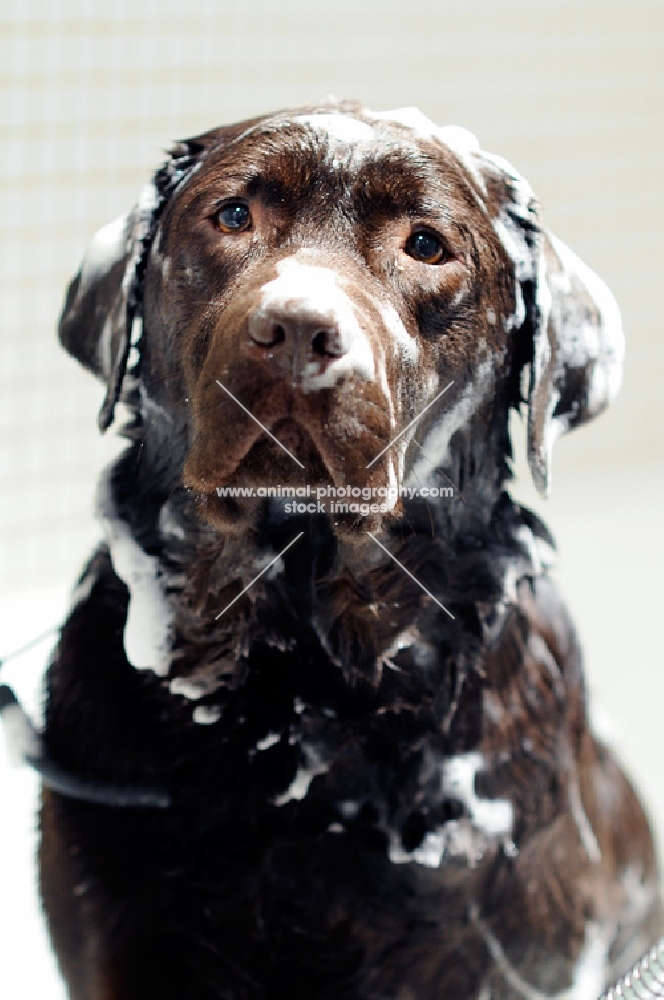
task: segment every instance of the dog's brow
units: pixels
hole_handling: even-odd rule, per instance
[[[266,172],[264,173],[255,173],[246,180],[245,189],[248,196],[258,198],[268,206],[280,206],[304,195],[307,185],[303,185],[299,177],[287,178]]]
[[[428,215],[440,212],[441,199],[431,195],[435,179],[430,164],[413,151],[406,149],[402,152],[392,152],[384,156],[376,156],[366,159],[359,169],[354,188],[354,202],[361,214],[373,207],[390,216],[399,215],[403,213]]]
[[[244,172],[240,164],[234,163],[225,173],[222,166],[222,176],[237,178],[238,192],[252,198],[257,198],[268,207],[277,207],[309,200],[319,190],[327,184],[334,184],[334,172],[327,161],[325,151],[317,146],[301,146],[299,142],[292,141],[292,137],[283,136],[284,142],[276,148],[251,153]]]

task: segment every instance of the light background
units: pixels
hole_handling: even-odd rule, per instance
[[[112,442],[98,439],[94,423],[101,389],[56,347],[54,329],[64,289],[95,229],[126,210],[172,140],[255,113],[317,100],[329,94],[358,98],[375,110],[415,104],[437,122],[463,125],[477,133],[483,146],[510,159],[538,191],[549,227],[605,278],[621,303],[628,341],[625,388],[610,414],[557,445],[552,501],[537,504],[560,541],[561,581],[584,642],[591,692],[614,724],[614,740],[664,832],[664,795],[659,732],[664,690],[661,648],[664,472],[662,452],[664,350],[662,346],[664,98],[664,4],[659,0],[362,0],[335,1],[125,0],[4,0],[0,12],[0,219],[0,466],[2,473],[0,579],[0,655],[30,639],[63,615],[69,587],[97,532],[90,513],[96,470],[112,449]],[[0,751],[0,996],[9,1000],[58,1000],[62,995],[37,916],[32,865],[35,783],[25,772],[10,772]],[[46,646],[6,667],[7,677],[35,709],[39,707],[38,680]],[[522,472],[518,495],[534,500],[527,476]]]

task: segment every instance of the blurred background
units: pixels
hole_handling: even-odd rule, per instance
[[[377,110],[415,104],[439,124],[460,124],[476,132],[483,147],[509,158],[538,192],[547,224],[608,282],[621,306],[628,340],[624,389],[608,415],[557,444],[551,501],[535,498],[522,458],[523,432],[516,420],[517,495],[540,510],[559,540],[561,582],[584,644],[590,688],[601,732],[607,732],[641,791],[664,844],[664,798],[659,731],[664,692],[661,633],[663,588],[664,421],[662,308],[664,277],[664,6],[660,0],[398,0],[254,0],[250,3],[227,0],[4,0],[0,9],[1,218],[0,469],[0,657],[62,619],[72,583],[98,532],[91,512],[97,469],[115,451],[112,436],[100,440],[95,422],[102,391],[56,344],[55,327],[65,287],[96,228],[126,211],[172,140],[251,115],[328,96],[354,97]],[[27,772],[11,770],[0,748],[0,996],[9,1000],[61,1000],[63,994],[39,918],[34,871],[36,783]],[[41,675],[49,647],[48,640],[4,670],[38,719]]]

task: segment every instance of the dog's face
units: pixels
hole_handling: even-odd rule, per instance
[[[146,281],[146,327],[162,329],[166,337],[147,347],[156,390],[171,410],[189,397],[193,421],[191,445],[185,467],[185,484],[210,495],[218,485],[304,482],[383,486],[402,482],[412,465],[411,430],[374,462],[378,454],[452,381],[449,397],[441,400],[435,419],[472,385],[475,407],[485,403],[510,370],[510,320],[515,308],[513,283],[504,280],[511,264],[486,211],[478,211],[478,187],[451,151],[398,125],[327,113],[268,120],[229,142],[216,134],[198,171],[166,209],[150,259]],[[174,385],[167,379],[174,352],[180,356],[183,379]],[[302,470],[262,428],[267,428],[306,467]]]
[[[208,133],[176,148],[169,164],[155,176],[150,198],[119,226],[103,232],[70,292],[60,331],[66,347],[110,383],[104,423],[121,393],[133,317],[142,312],[144,331],[139,343],[142,417],[148,426],[154,406],[169,413],[182,481],[206,500],[201,506],[213,520],[225,516],[216,487],[301,483],[385,487],[426,485],[440,468],[455,476],[465,455],[466,475],[501,480],[509,405],[519,405],[521,369],[530,363],[529,453],[537,485],[546,488],[550,447],[556,434],[599,413],[618,386],[622,338],[615,304],[597,278],[540,227],[535,200],[527,184],[506,163],[481,152],[472,136],[459,129],[439,129],[416,111],[380,114],[343,104],[279,114]]]

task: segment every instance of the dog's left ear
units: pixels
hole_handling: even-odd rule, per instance
[[[558,436],[590,420],[602,412],[617,394],[621,383],[624,343],[620,314],[616,301],[604,282],[567,247],[541,226],[537,201],[529,185],[505,160],[483,153],[477,153],[482,175],[486,182],[487,203],[497,232],[514,265],[516,306],[511,322],[516,337],[527,338],[521,355],[531,359],[528,395],[528,460],[535,485],[543,496],[549,489],[552,447]]]
[[[605,283],[563,243],[548,232],[542,231],[539,253],[528,403],[528,458],[534,482],[541,494],[547,495],[550,479],[551,452],[556,437],[598,416],[615,397],[621,385],[624,350],[624,338],[618,305]]]

